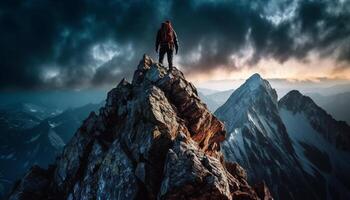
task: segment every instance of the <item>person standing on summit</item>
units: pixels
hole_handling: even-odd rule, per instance
[[[178,51],[178,41],[176,33],[173,28],[170,21],[167,20],[161,24],[161,28],[158,30],[156,40],[156,50],[157,54],[159,51],[159,63],[163,64],[163,62],[165,54],[167,54],[167,58],[169,66],[169,71],[171,71],[173,67],[173,58],[174,48],[175,50],[177,55]]]

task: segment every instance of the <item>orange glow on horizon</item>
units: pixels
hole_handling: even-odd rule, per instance
[[[299,81],[319,81],[321,78],[334,79],[350,80],[350,68],[349,64],[336,62],[334,59],[326,58],[319,58],[315,56],[309,56],[306,60],[302,61],[291,59],[283,63],[280,63],[273,59],[264,59],[254,66],[244,66],[237,69],[233,67],[231,71],[228,67],[217,67],[209,72],[201,73],[196,72],[189,73],[185,76],[194,83],[199,83],[207,81],[234,80],[246,79],[255,73],[259,73],[264,79],[286,79],[292,82]]]

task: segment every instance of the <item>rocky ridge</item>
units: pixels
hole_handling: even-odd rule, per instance
[[[339,149],[346,151],[350,151],[350,128],[345,122],[336,120],[329,114],[315,103],[310,97],[303,95],[298,91],[292,90],[281,99],[278,103],[280,109],[285,109],[290,111],[294,114],[300,112],[304,112],[310,122],[311,126],[316,130],[327,140],[334,145]]]
[[[138,66],[131,83],[123,79],[116,88],[112,89],[108,94],[105,106],[101,108],[98,115],[92,112],[67,145],[62,153],[48,170],[33,167],[15,187],[9,199],[28,199],[28,197],[36,199],[267,199],[273,199],[264,183],[252,187],[247,182],[247,177],[244,169],[237,164],[225,162],[220,151],[220,144],[225,138],[224,124],[208,111],[206,105],[201,102],[194,86],[186,80],[181,72],[175,68],[171,72],[145,55]]]

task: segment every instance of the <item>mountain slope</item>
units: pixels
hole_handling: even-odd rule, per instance
[[[64,145],[63,141],[53,130],[48,121],[45,121],[36,126],[32,128],[17,132],[7,135],[7,143],[0,145],[0,169],[6,182],[4,182],[4,194],[8,193],[14,182],[17,179],[21,176],[33,165],[39,165],[46,168],[48,164],[54,161],[54,159],[62,149]]]
[[[339,120],[346,121],[349,126],[350,124],[350,92],[344,92],[346,93],[342,93],[334,95],[330,98],[329,102],[320,106],[322,107],[328,112],[336,119]]]
[[[323,199],[324,194],[314,189],[323,186],[318,184],[318,180],[306,173],[299,162],[291,140],[288,135],[287,130],[279,114],[276,91],[272,89],[268,81],[261,78],[259,74],[253,74],[244,84],[234,91],[225,104],[218,109],[215,114],[218,118],[224,122],[229,136],[223,144],[222,148],[225,158],[232,162],[236,161],[242,165],[248,171],[248,178],[252,181],[261,180],[265,180],[267,184],[277,199]]]
[[[321,95],[317,93],[307,94],[309,96],[319,105],[329,113],[336,119],[346,121],[350,126],[350,92],[342,92],[342,93],[325,96]]]
[[[271,199],[268,189],[262,184],[252,187],[247,183],[244,170],[236,164],[225,163],[220,152],[220,142],[224,140],[225,134],[222,123],[208,111],[207,107],[201,102],[193,85],[186,80],[181,72],[176,69],[170,72],[145,55],[134,74],[132,84],[123,79],[117,87],[111,90],[108,95],[105,106],[101,108],[99,116],[92,112],[65,148],[53,167],[46,170],[35,167],[27,173],[20,183],[15,187],[9,199],[24,199],[28,197],[39,199],[135,199],[255,199]]]
[[[279,113],[287,129],[289,135],[292,140],[299,159],[303,167],[310,175],[319,174],[324,180],[326,186],[327,196],[331,199],[348,199],[350,196],[350,173],[348,170],[350,167],[350,127],[344,122],[340,122],[335,120],[321,108],[315,104],[311,98],[303,95],[297,91],[291,91],[279,101]]]

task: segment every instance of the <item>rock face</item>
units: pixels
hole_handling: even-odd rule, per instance
[[[220,151],[220,144],[225,138],[224,126],[216,117],[209,112],[205,104],[200,101],[196,89],[190,82],[186,81],[182,73],[177,68],[170,72],[147,56],[143,57],[134,74],[132,84],[123,79],[108,95],[105,106],[100,109],[99,116],[92,112],[64,149],[63,153],[58,157],[54,166],[48,170],[34,168],[16,185],[9,199],[27,199],[32,194],[35,199],[203,199],[273,199],[264,183],[251,187],[247,182],[244,170],[239,165],[225,162]]]

